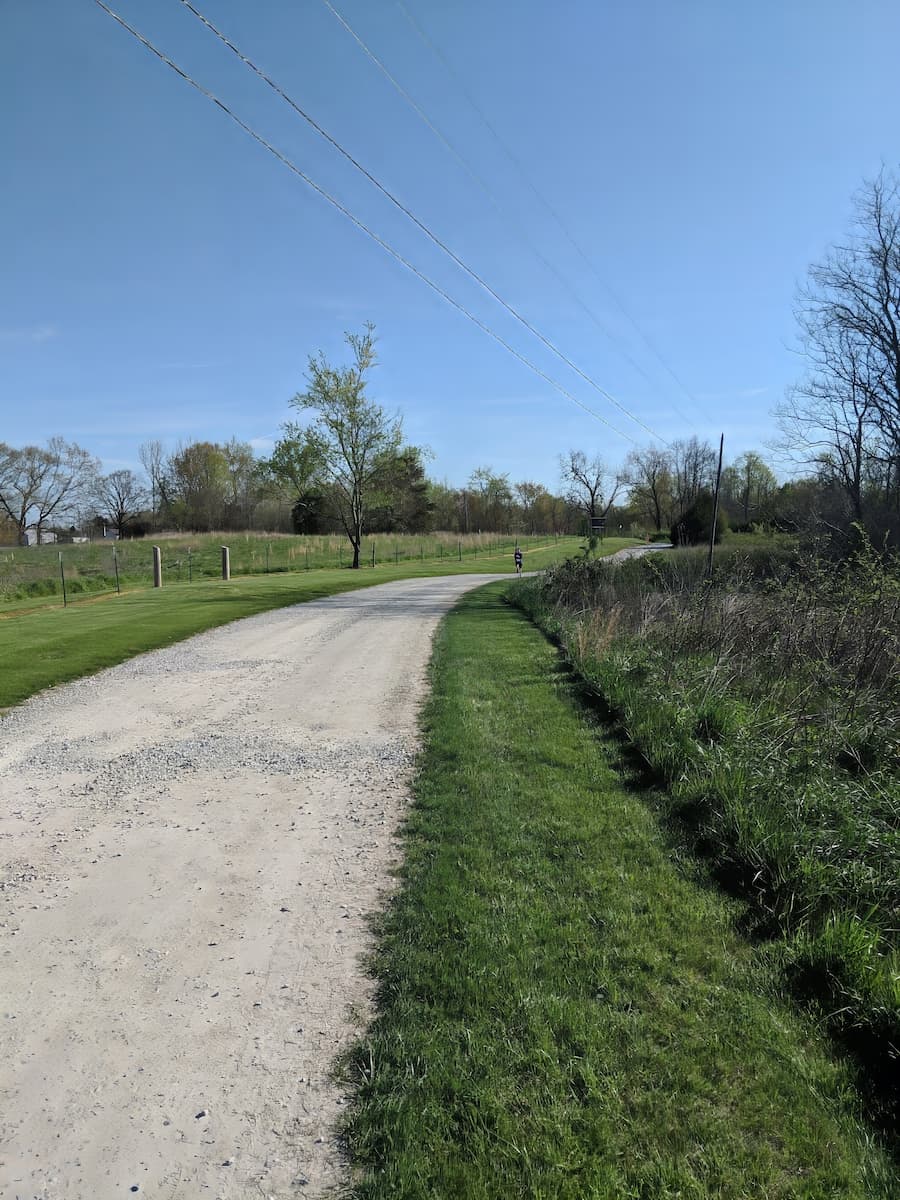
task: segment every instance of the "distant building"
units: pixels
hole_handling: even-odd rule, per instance
[[[55,532],[48,530],[39,531],[36,527],[27,528],[24,535],[25,540],[24,545],[31,546],[41,544],[52,544],[57,542],[57,535]]]

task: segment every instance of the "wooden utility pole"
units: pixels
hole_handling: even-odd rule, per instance
[[[712,576],[715,539],[717,526],[719,502],[720,484],[722,469],[724,438],[724,432],[720,436],[720,444],[717,471],[714,494],[714,498],[706,577],[708,581]]]

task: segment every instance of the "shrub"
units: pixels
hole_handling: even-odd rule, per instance
[[[709,542],[715,504],[713,495],[703,489],[698,495],[694,502],[672,526],[670,538],[672,544],[677,546],[686,545],[693,546]],[[728,517],[721,505],[718,510],[716,522],[715,543],[719,543],[728,526]]]

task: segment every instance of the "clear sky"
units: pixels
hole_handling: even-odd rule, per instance
[[[726,434],[726,458],[763,445],[772,433],[771,409],[801,372],[791,303],[804,271],[848,228],[852,194],[864,179],[900,162],[900,4],[887,0],[403,0],[331,0],[457,151],[457,158],[422,121],[320,0],[196,0],[196,6],[551,341],[661,439]],[[91,0],[0,0],[0,216],[0,439],[17,446],[59,434],[100,455],[106,469],[137,465],[140,442],[242,439],[265,452],[287,418],[311,352],[341,358],[343,331],[375,322],[381,355],[370,394],[403,416],[407,440],[432,447],[431,475],[461,484],[479,464],[555,486],[558,454],[576,446],[620,462],[633,444],[555,391],[411,275],[130,36]],[[425,273],[583,402],[641,445],[651,437],[534,339],[418,231],[175,0],[110,0],[116,10]]]

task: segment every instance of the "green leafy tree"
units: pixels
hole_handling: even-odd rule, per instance
[[[776,476],[760,456],[751,450],[739,456],[722,474],[722,501],[733,515],[738,513],[744,524],[764,517],[768,512],[770,500],[777,488]]]
[[[339,520],[351,544],[353,556],[352,567],[359,568],[361,546],[367,514],[384,482],[386,462],[399,453],[402,439],[402,426],[399,418],[391,418],[381,406],[366,397],[367,376],[376,363],[374,327],[369,323],[362,334],[346,333],[346,341],[352,353],[351,365],[338,367],[329,363],[322,352],[310,358],[306,391],[295,396],[292,405],[313,417],[306,433],[317,447],[321,458],[323,479],[329,484]]]
[[[178,449],[168,460],[163,491],[168,515],[178,527],[207,531],[222,527],[229,485],[229,473],[228,462],[224,448],[217,443],[195,442]]]
[[[369,526],[387,532],[421,533],[429,528],[432,515],[432,505],[423,461],[424,453],[419,447],[405,446],[396,451],[388,451],[380,461],[379,492],[373,499],[373,505],[369,518]]]
[[[676,521],[673,525],[670,537],[674,545],[695,545],[708,543],[712,526],[715,504],[713,495],[703,488],[698,494],[695,500]],[[720,504],[716,524],[715,543],[720,542],[722,534],[728,527],[727,516]]]
[[[466,508],[466,529],[500,531],[509,529],[513,495],[508,475],[496,473],[490,466],[480,466],[473,471],[463,494]]]

